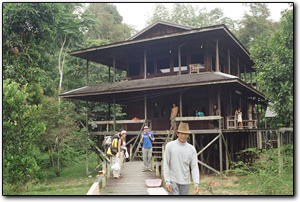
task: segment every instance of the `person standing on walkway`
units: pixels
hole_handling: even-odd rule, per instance
[[[170,116],[171,124],[172,127],[171,130],[175,129],[174,130],[176,129],[176,123],[175,119],[177,116],[178,112],[178,108],[175,103],[174,103],[172,108]]]
[[[143,159],[144,165],[143,172],[148,171],[153,171],[151,170],[152,152],[152,142],[156,141],[155,140],[154,136],[151,131],[150,132],[148,126],[145,126],[144,129],[143,133],[141,134],[140,143],[142,143],[142,147]]]
[[[186,141],[189,136],[190,132],[188,123],[180,122],[177,132],[177,139],[168,143],[167,144],[165,149],[164,158],[164,175],[166,183],[166,188],[167,192],[171,195],[188,195],[190,184],[191,183],[190,178],[190,173],[191,173],[194,185],[194,195],[198,194],[199,190],[199,173],[197,153],[195,148]],[[191,172],[190,171],[191,167]]]
[[[122,130],[122,131],[115,135],[112,139],[117,139],[117,153],[112,158],[112,168],[114,179],[120,179],[121,177],[121,170],[124,157],[124,153],[121,149],[122,144],[123,146],[123,141],[125,140],[126,134],[127,134],[125,130]]]

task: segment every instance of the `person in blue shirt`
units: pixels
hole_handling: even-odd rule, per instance
[[[148,126],[145,126],[144,129],[143,133],[141,134],[140,143],[142,143],[142,147],[143,159],[144,165],[143,172],[148,171],[152,171],[151,169],[152,151],[152,142],[155,141],[154,135],[153,135],[151,131],[150,132]]]

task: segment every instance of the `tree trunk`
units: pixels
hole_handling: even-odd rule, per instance
[[[60,94],[61,93],[63,77],[63,68],[66,55],[66,53],[70,44],[71,39],[66,47],[66,51],[65,52],[63,51],[67,38],[67,37],[66,35],[61,43],[61,46],[59,54],[58,65],[59,73],[60,77],[59,84],[58,94]],[[60,104],[60,97],[58,96],[59,106]]]

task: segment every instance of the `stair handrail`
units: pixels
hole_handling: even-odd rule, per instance
[[[139,140],[140,134],[141,134],[143,130],[147,120],[146,119],[142,126],[138,134],[137,135],[132,147],[133,148],[135,148],[138,138]],[[137,152],[139,148],[139,143],[137,147],[135,150],[133,156],[132,154],[132,159],[129,160],[132,161],[134,159]]]

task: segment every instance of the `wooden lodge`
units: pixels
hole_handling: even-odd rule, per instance
[[[263,137],[259,125],[258,113],[260,108],[266,108],[265,98],[253,82],[253,75],[255,71],[252,67],[254,63],[251,59],[248,51],[229,30],[225,25],[219,25],[201,28],[195,28],[162,21],[157,21],[130,38],[124,41],[106,45],[73,51],[68,54],[87,60],[87,83],[84,87],[63,93],[60,97],[83,100],[89,102],[99,102],[108,103],[116,108],[116,104],[120,104],[127,115],[124,120],[116,120],[116,109],[112,113],[112,117],[105,120],[96,119],[92,121],[87,121],[86,125],[89,129],[89,136],[97,135],[99,142],[107,135],[115,134],[118,125],[128,131],[127,144],[130,149],[131,160],[139,158],[140,146],[138,142],[143,126],[148,124],[157,139],[154,144],[154,161],[158,161],[165,143],[176,138],[176,133],[171,128],[170,115],[173,102],[178,106],[179,110],[176,122],[188,122],[192,133],[189,142],[194,145],[198,153],[202,172],[209,171],[219,173],[229,168],[229,162],[238,158],[234,153],[249,147],[255,147],[262,148]],[[88,70],[90,61],[104,65],[112,68],[112,82],[94,85],[88,85]],[[243,129],[238,129],[235,112],[239,107],[242,111]],[[116,81],[116,69],[126,71],[126,77],[120,81]],[[213,114],[213,105],[217,105],[220,112],[217,116]],[[202,111],[205,116],[196,116],[196,111]],[[99,144],[97,148],[99,153],[105,154],[105,151],[101,151]],[[218,121],[218,127],[214,128],[214,121]],[[104,126],[92,129],[91,125]]]

